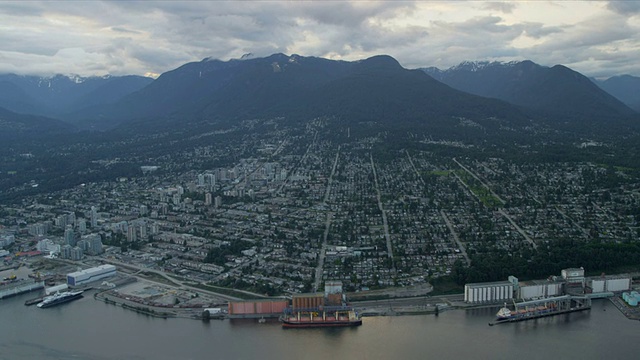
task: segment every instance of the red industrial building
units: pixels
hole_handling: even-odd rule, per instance
[[[289,305],[289,301],[285,299],[279,300],[273,300],[270,299],[266,300],[238,301],[231,301],[228,305],[228,314],[230,318],[250,318],[273,317],[279,317],[283,312],[285,308]]]

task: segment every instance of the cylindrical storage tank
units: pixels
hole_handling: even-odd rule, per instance
[[[638,299],[635,297],[630,297],[628,303],[631,306],[638,306]]]
[[[623,300],[628,302],[629,297],[629,293],[625,292],[623,292],[622,295]]]

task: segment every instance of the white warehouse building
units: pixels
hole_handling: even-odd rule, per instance
[[[464,301],[471,304],[492,303],[498,303],[513,299],[513,294],[514,286],[512,282],[506,281],[499,282],[477,283],[465,284]]]
[[[517,293],[517,298],[524,300],[539,298],[544,298],[558,296],[562,295],[564,292],[563,286],[564,282],[560,281],[538,280],[530,280],[532,281],[519,282]]]
[[[87,269],[72,273],[67,274],[67,284],[70,286],[77,286],[91,282],[108,277],[115,276],[116,274],[116,267],[112,265],[102,265],[97,267]]]

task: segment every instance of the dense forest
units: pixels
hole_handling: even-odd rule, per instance
[[[575,267],[584,267],[588,273],[595,274],[625,271],[630,267],[637,267],[640,263],[640,243],[628,241],[614,244],[604,244],[597,241],[585,242],[559,240],[546,243],[537,249],[517,254],[494,252],[478,254],[471,256],[472,265],[466,268],[460,260],[455,263],[452,273],[452,277],[457,284],[506,280],[510,274],[524,280],[531,279],[543,279],[553,275],[559,276],[561,269]]]

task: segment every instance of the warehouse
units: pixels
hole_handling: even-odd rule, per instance
[[[589,282],[592,293],[617,292],[627,291],[630,290],[632,280],[630,275],[621,274],[619,275],[610,275],[591,278]]]
[[[631,276],[627,275],[626,276],[620,275],[613,276],[606,276],[605,291],[612,292],[619,292],[626,291],[630,290],[631,286]]]
[[[500,282],[474,283],[465,285],[464,301],[471,304],[490,303],[498,303],[513,299],[513,292],[514,286],[512,282],[506,281]]]
[[[277,317],[282,314],[285,308],[289,305],[289,301],[285,299],[277,300],[263,299],[265,300],[241,301],[230,301],[228,304],[228,315],[232,318],[250,318],[273,317]]]
[[[115,276],[116,274],[116,267],[112,265],[102,265],[97,267],[87,269],[72,273],[67,274],[67,284],[70,286],[77,286],[91,282],[108,277]]]

